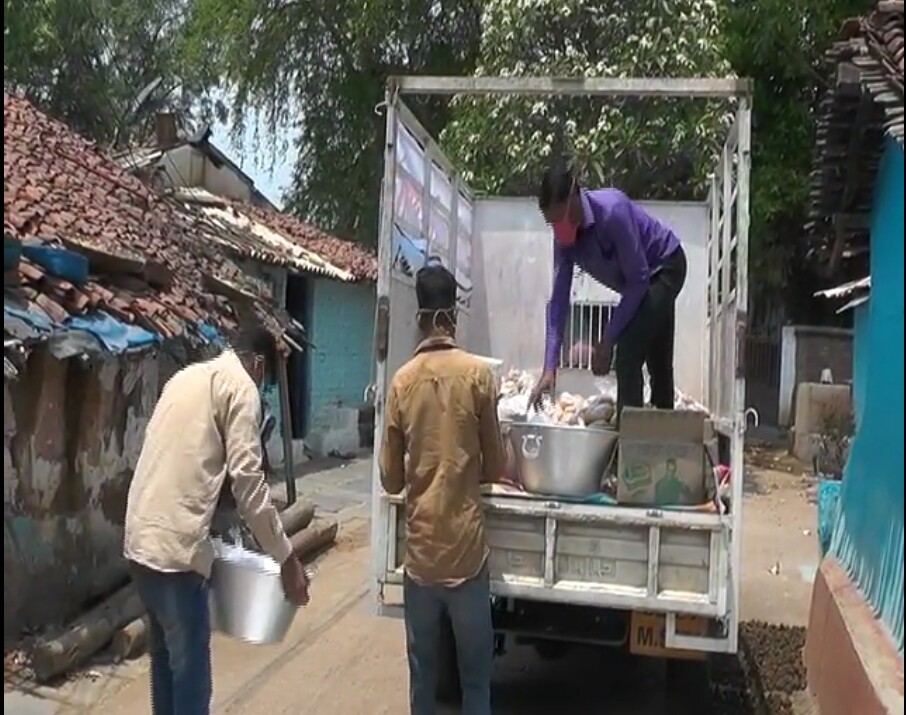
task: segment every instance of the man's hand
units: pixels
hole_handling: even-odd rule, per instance
[[[544,395],[552,393],[555,387],[556,377],[556,372],[553,370],[545,370],[542,374],[532,390],[529,401],[529,405],[538,408]]]
[[[286,597],[292,604],[299,606],[304,606],[308,604],[309,600],[309,580],[301,563],[295,554],[291,554],[289,558],[283,563],[281,570],[281,579]]]
[[[603,376],[609,374],[611,370],[613,357],[613,348],[607,342],[601,342],[594,346],[593,350],[591,363],[592,373],[596,376]]]

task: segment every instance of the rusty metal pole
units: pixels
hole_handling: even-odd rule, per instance
[[[286,489],[287,506],[294,504],[297,499],[297,494],[294,471],[293,456],[292,423],[290,404],[287,357],[281,357],[277,362],[277,376],[280,404],[284,458],[284,474]]]

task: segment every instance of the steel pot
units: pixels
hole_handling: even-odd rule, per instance
[[[283,640],[298,609],[286,599],[279,570],[265,570],[247,562],[216,558],[213,565],[210,586],[210,607],[212,628],[232,637],[254,644],[264,645],[277,643]]]
[[[509,437],[515,454],[518,476],[523,487],[529,492],[554,496],[581,498],[600,492],[603,475],[612,459],[618,440],[618,432],[607,428],[552,425],[520,422],[510,424]]]

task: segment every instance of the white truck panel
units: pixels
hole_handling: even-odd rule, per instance
[[[540,371],[543,362],[545,317],[553,273],[552,235],[537,207],[537,201],[530,197],[499,197],[476,200],[475,265],[473,311],[468,331],[462,335],[467,348],[477,353],[502,359],[506,366]],[[677,303],[677,318],[675,367],[677,386],[699,403],[706,403],[705,379],[707,356],[708,241],[710,216],[707,204],[702,202],[641,202],[642,206],[677,233],[687,254],[689,268],[686,283]],[[573,295],[579,299],[604,301],[612,293],[585,276],[581,283],[593,282],[597,289],[584,285],[579,290],[585,295]],[[564,374],[561,389],[590,392]],[[588,380],[587,370],[581,373]]]
[[[493,592],[497,596],[629,610],[666,613],[666,646],[735,653],[737,642],[741,531],[745,383],[738,349],[745,330],[750,132],[750,109],[742,96],[706,204],[645,203],[649,210],[676,230],[689,256],[689,275],[677,307],[677,375],[679,388],[710,407],[720,433],[730,440],[734,512],[724,516],[645,508],[587,506],[510,497],[486,498]],[[499,198],[474,201],[452,166],[398,98],[399,83],[391,82],[387,97],[387,136],[380,225],[375,397],[377,445],[383,433],[383,404],[390,377],[411,355],[418,339],[413,275],[425,255],[439,255],[466,287],[460,318],[460,341],[471,351],[503,359],[508,365],[525,368],[540,367],[543,355],[544,319],[552,273],[551,237],[532,198]],[[404,527],[402,499],[382,493],[375,450],[372,536],[375,607],[379,613],[398,614],[403,576]],[[723,620],[725,636],[691,637],[676,633],[676,615],[694,615]],[[573,295],[580,300],[603,301],[613,297],[580,280]],[[746,83],[717,81],[722,96],[745,94]],[[574,371],[575,391],[588,391],[589,373]],[[684,80],[665,87],[680,96],[690,94]],[[691,92],[715,91],[712,80],[700,80]],[[451,78],[422,78],[436,88]],[[403,161],[397,154],[399,140],[408,143]],[[442,183],[444,191],[431,190],[432,175]],[[439,205],[449,202],[452,187],[452,205],[445,215]],[[438,234],[437,225],[447,225],[447,236]]]

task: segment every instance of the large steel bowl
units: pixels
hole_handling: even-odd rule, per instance
[[[521,483],[527,492],[556,496],[583,498],[600,492],[603,475],[612,459],[618,440],[618,433],[612,429],[592,427],[550,425],[520,422],[515,422],[510,425],[509,437],[515,454],[518,474]]]
[[[288,631],[298,608],[286,599],[279,570],[266,570],[246,562],[216,558],[213,565],[210,586],[210,607],[212,628],[225,634],[252,644],[264,645],[280,643]]]

